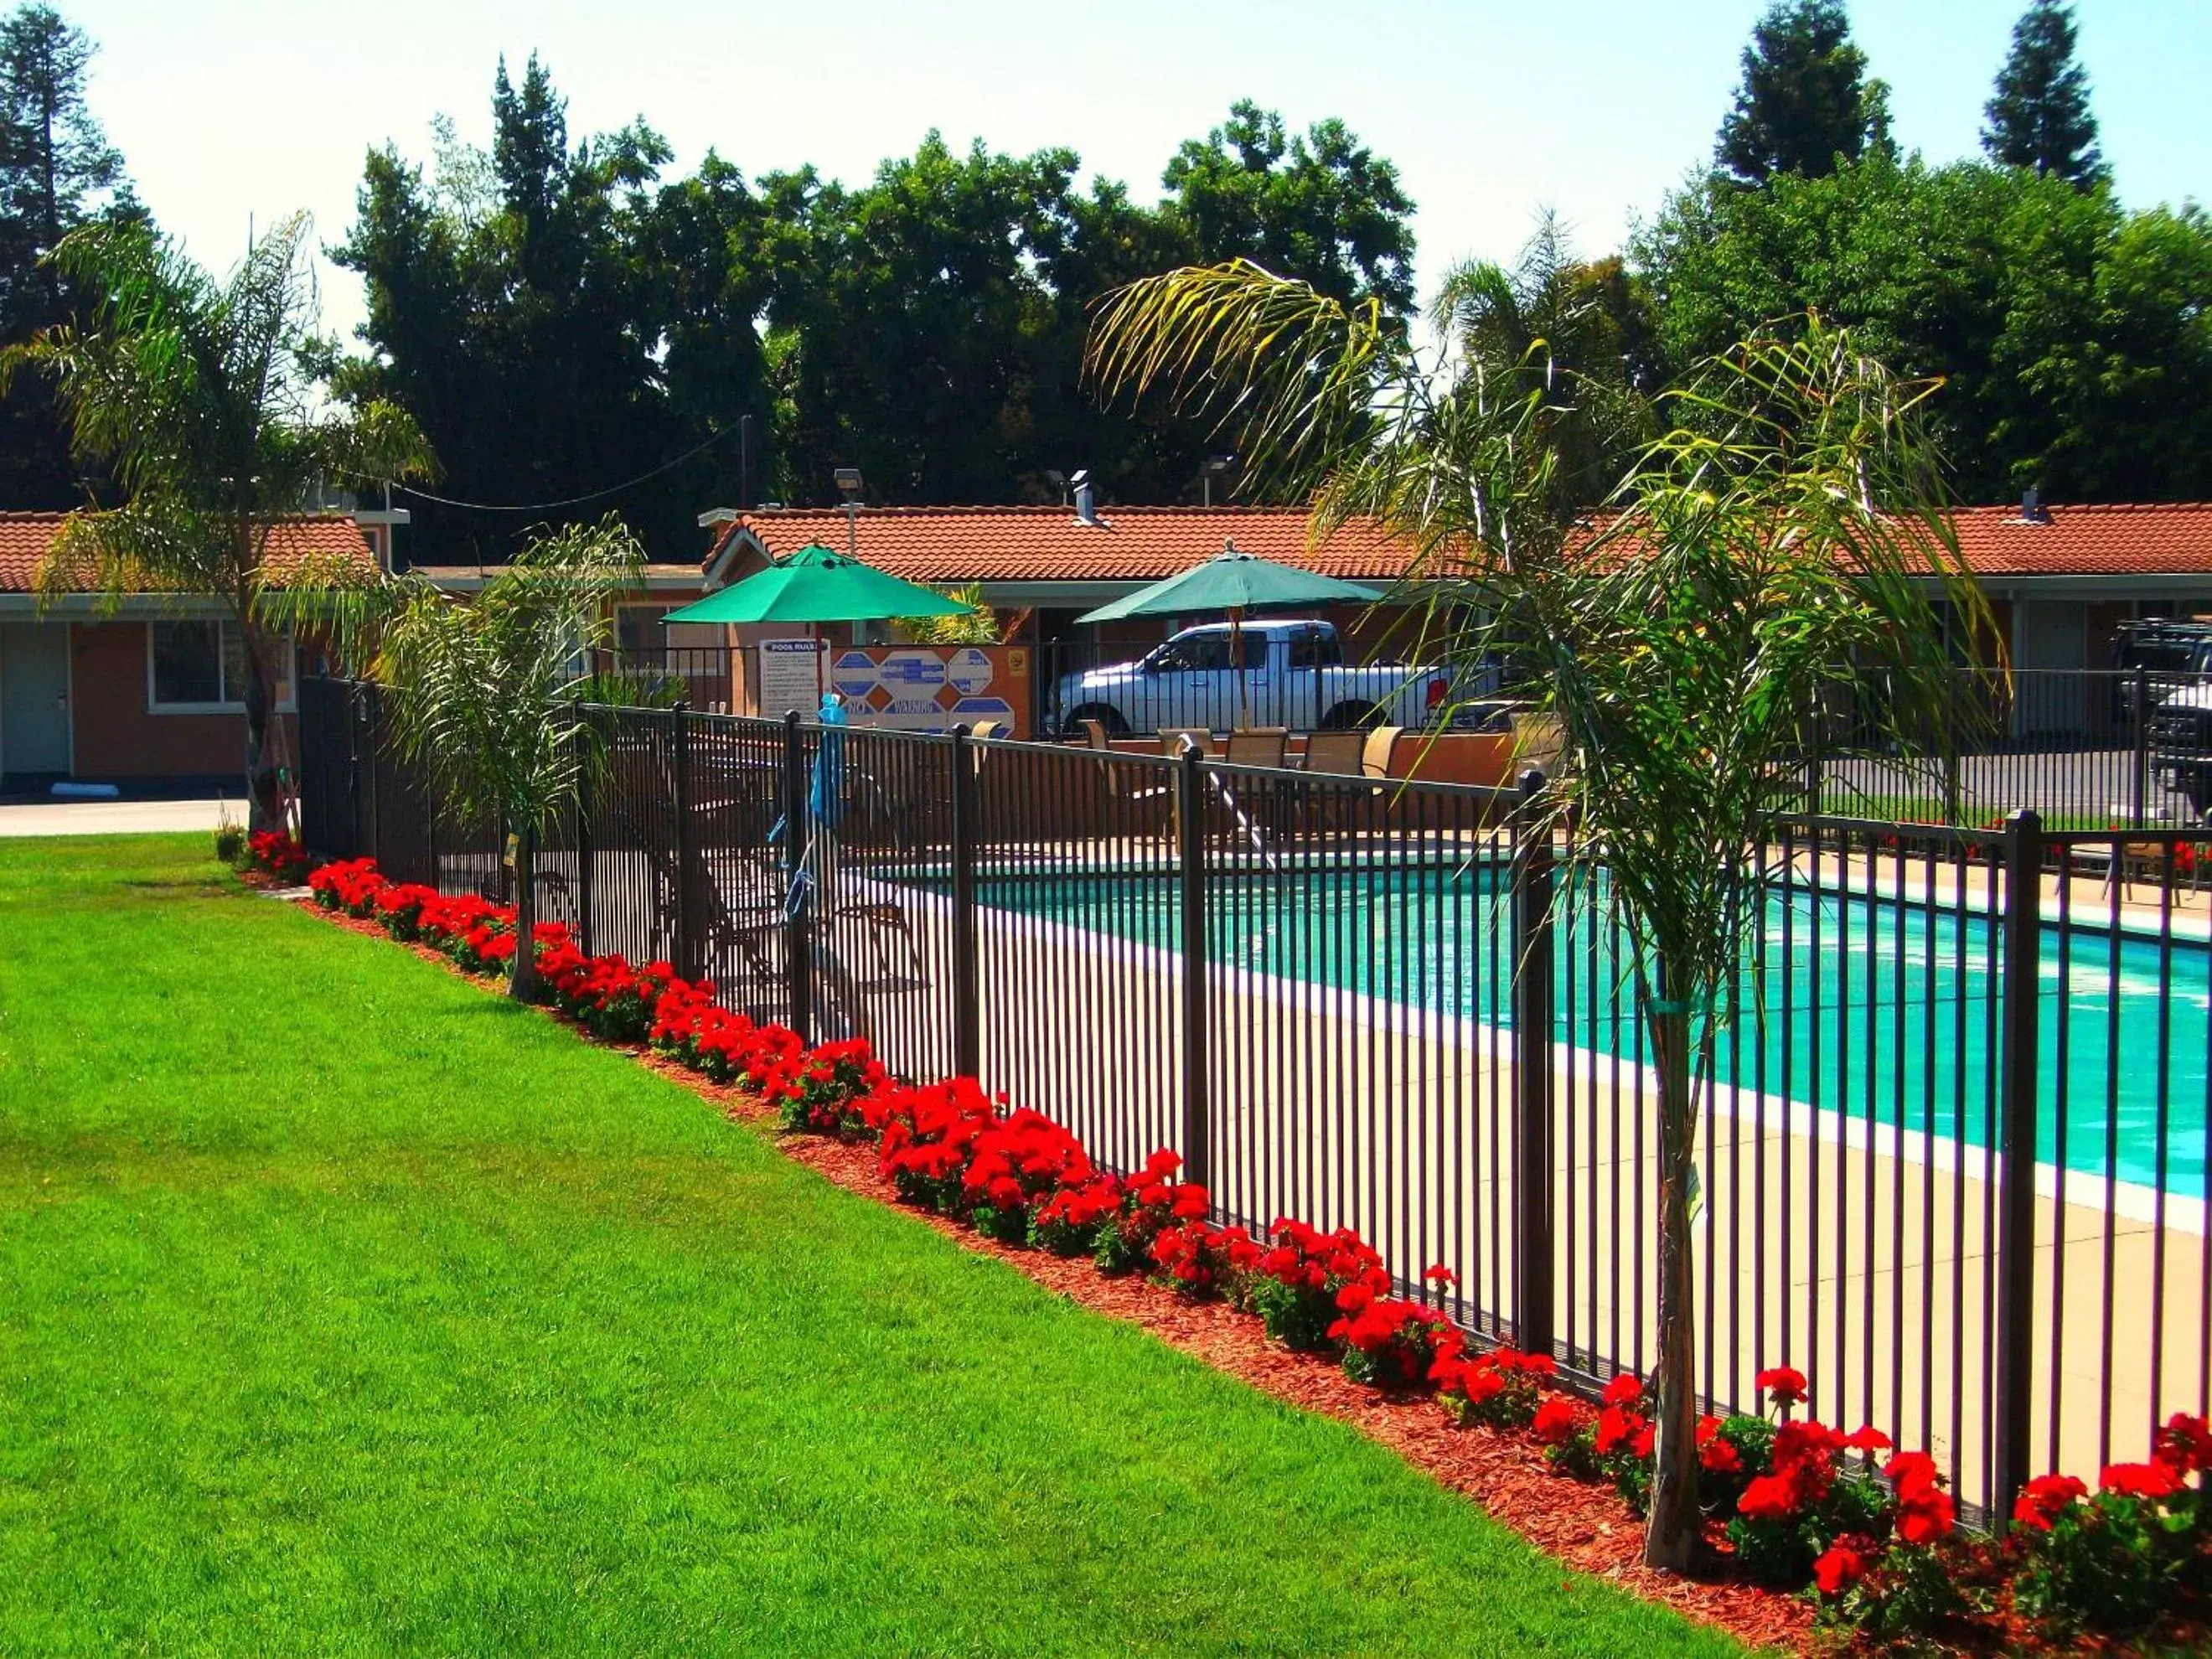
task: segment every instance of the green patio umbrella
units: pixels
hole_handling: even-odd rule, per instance
[[[1096,623],[1148,615],[1177,615],[1214,611],[1226,611],[1231,625],[1232,667],[1237,672],[1240,720],[1245,706],[1242,625],[1246,611],[1278,605],[1373,603],[1383,596],[1375,590],[1237,550],[1232,538],[1211,559],[1084,614],[1078,622]]]
[[[739,582],[665,615],[663,622],[740,623],[848,622],[908,617],[968,614],[973,608],[927,587],[901,580],[823,545],[811,544]]]
[[[663,617],[664,623],[783,623],[807,624],[810,638],[821,623],[866,621],[908,617],[969,614],[974,607],[868,566],[850,555],[816,544],[803,547],[776,564]]]

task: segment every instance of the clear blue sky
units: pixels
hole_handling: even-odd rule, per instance
[[[364,150],[388,140],[427,158],[434,114],[453,114],[466,137],[485,140],[494,63],[539,51],[568,98],[572,137],[646,116],[690,167],[711,146],[750,174],[812,161],[832,175],[857,179],[933,128],[1012,152],[1061,143],[1148,200],[1175,143],[1218,122],[1233,100],[1249,95],[1297,125],[1334,113],[1397,165],[1415,203],[1423,287],[1456,257],[1510,257],[1541,204],[1557,208],[1586,252],[1609,247],[1709,150],[1761,0],[1458,0],[1458,3],[1291,0],[912,0],[912,3],[763,4],[757,0],[667,0],[623,10],[569,0],[397,0],[343,7],[319,0],[54,0],[100,42],[92,94],[148,204],[204,261],[226,267],[242,249],[248,223],[306,205],[328,241],[349,226]],[[2082,53],[2120,193],[2138,206],[2212,194],[2212,0],[2078,0]],[[1938,160],[1976,152],[1980,109],[2025,0],[1854,0],[1854,31],[1893,92],[1899,142]],[[361,313],[351,274],[325,270],[325,324],[349,331]]]

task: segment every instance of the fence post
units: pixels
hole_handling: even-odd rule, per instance
[[[1204,1185],[1210,1181],[1209,1054],[1205,874],[1206,781],[1202,756],[1196,744],[1186,738],[1177,774],[1176,804],[1179,865],[1182,980],[1182,1042],[1183,1079],[1181,1140],[1183,1178]]]
[[[592,917],[595,882],[595,855],[592,842],[594,757],[591,732],[586,728],[581,702],[572,700],[572,741],[576,750],[577,780],[573,841],[577,861],[577,941],[580,949],[587,956],[592,953]]]
[[[2133,710],[2135,732],[2131,788],[2131,813],[2134,827],[2142,828],[2145,822],[2148,794],[2150,708],[2147,668],[2138,664],[2135,672]]]
[[[1515,1327],[1516,1345],[1524,1352],[1550,1354],[1553,1344],[1554,1255],[1552,1209],[1552,1115],[1554,975],[1553,922],[1554,867],[1551,829],[1540,803],[1547,779],[1540,768],[1522,773],[1514,816],[1515,851],[1511,869],[1512,966],[1510,981],[1515,1065]]]
[[[696,907],[697,848],[691,811],[690,738],[688,708],[680,704],[670,713],[672,742],[672,767],[674,794],[676,887],[672,953],[678,975],[687,978],[701,977],[696,933]]]
[[[953,727],[951,749],[951,963],[953,1007],[954,1065],[957,1074],[974,1078],[980,1074],[980,980],[976,931],[975,841],[977,817],[975,760],[969,726],[961,723]]]
[[[785,866],[792,895],[786,906],[786,961],[790,1028],[805,1042],[810,1039],[811,1025],[811,896],[797,886],[804,857],[807,811],[807,783],[800,733],[800,714],[790,710],[785,716],[783,771]]]
[[[380,869],[388,868],[391,861],[382,841],[379,781],[387,735],[381,695],[374,681],[363,684],[361,707],[364,720],[349,723],[349,742],[352,746],[354,828],[356,856],[366,854],[375,859]],[[363,725],[368,729],[365,757],[360,734]]]
[[[2014,1497],[2027,1477],[2030,1453],[2034,1307],[2035,1158],[2038,1097],[2042,829],[2039,814],[2026,809],[2011,813],[2005,824],[2003,947],[2001,1018],[2002,1054],[2000,1082],[2002,1169],[1997,1195],[1997,1215],[1992,1514],[2000,1526],[2009,1517]]]

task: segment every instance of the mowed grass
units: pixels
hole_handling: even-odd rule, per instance
[[[560,1651],[1709,1653],[1727,1642],[1557,1565],[1346,1428],[1287,1409],[805,1172],[683,1091],[399,951],[234,888],[195,837],[0,842],[0,1652]]]

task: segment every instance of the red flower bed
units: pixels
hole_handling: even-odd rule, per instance
[[[550,1002],[602,1040],[650,1046],[668,1062],[759,1098],[784,1130],[872,1152],[872,1174],[899,1199],[1005,1248],[1090,1259],[1105,1282],[1169,1286],[1179,1302],[1251,1315],[1277,1350],[1335,1358],[1344,1376],[1378,1398],[1436,1392],[1454,1423],[1493,1430],[1576,1480],[1607,1482],[1639,1514],[1650,1492],[1655,1404],[1642,1378],[1615,1376],[1591,1407],[1563,1390],[1550,1356],[1471,1348],[1468,1334],[1429,1303],[1402,1293],[1377,1252],[1348,1228],[1326,1234],[1292,1218],[1278,1218],[1262,1237],[1214,1223],[1206,1189],[1179,1179],[1180,1158],[1164,1149],[1126,1177],[1097,1168],[1076,1138],[1044,1115],[991,1098],[972,1078],[915,1085],[890,1078],[862,1041],[805,1048],[793,1033],[720,1008],[710,984],[684,981],[664,962],[635,968],[619,955],[586,957],[561,924],[540,924],[532,940]],[[2073,1643],[2195,1618],[2212,1595],[2212,1506],[2203,1500],[2212,1437],[2204,1419],[2177,1415],[2157,1437],[2150,1462],[2106,1468],[2096,1492],[2063,1474],[2029,1482],[2002,1542],[1963,1539],[1938,1466],[1925,1452],[1898,1452],[1871,1426],[1846,1434],[1796,1412],[1812,1398],[1805,1375],[1784,1365],[1755,1378],[1772,1412],[1698,1419],[1699,1498],[1733,1571],[1818,1602],[1822,1621],[1866,1642]],[[467,972],[498,972],[517,947],[511,908],[386,881],[366,860],[325,866],[308,880],[317,902],[442,952]],[[1771,1641],[1774,1626],[1730,1617],[1739,1633]],[[1423,1276],[1442,1291],[1451,1275],[1437,1267]]]
[[[258,831],[248,836],[247,851],[250,867],[286,885],[296,885],[309,876],[309,858],[301,843],[287,831]]]

